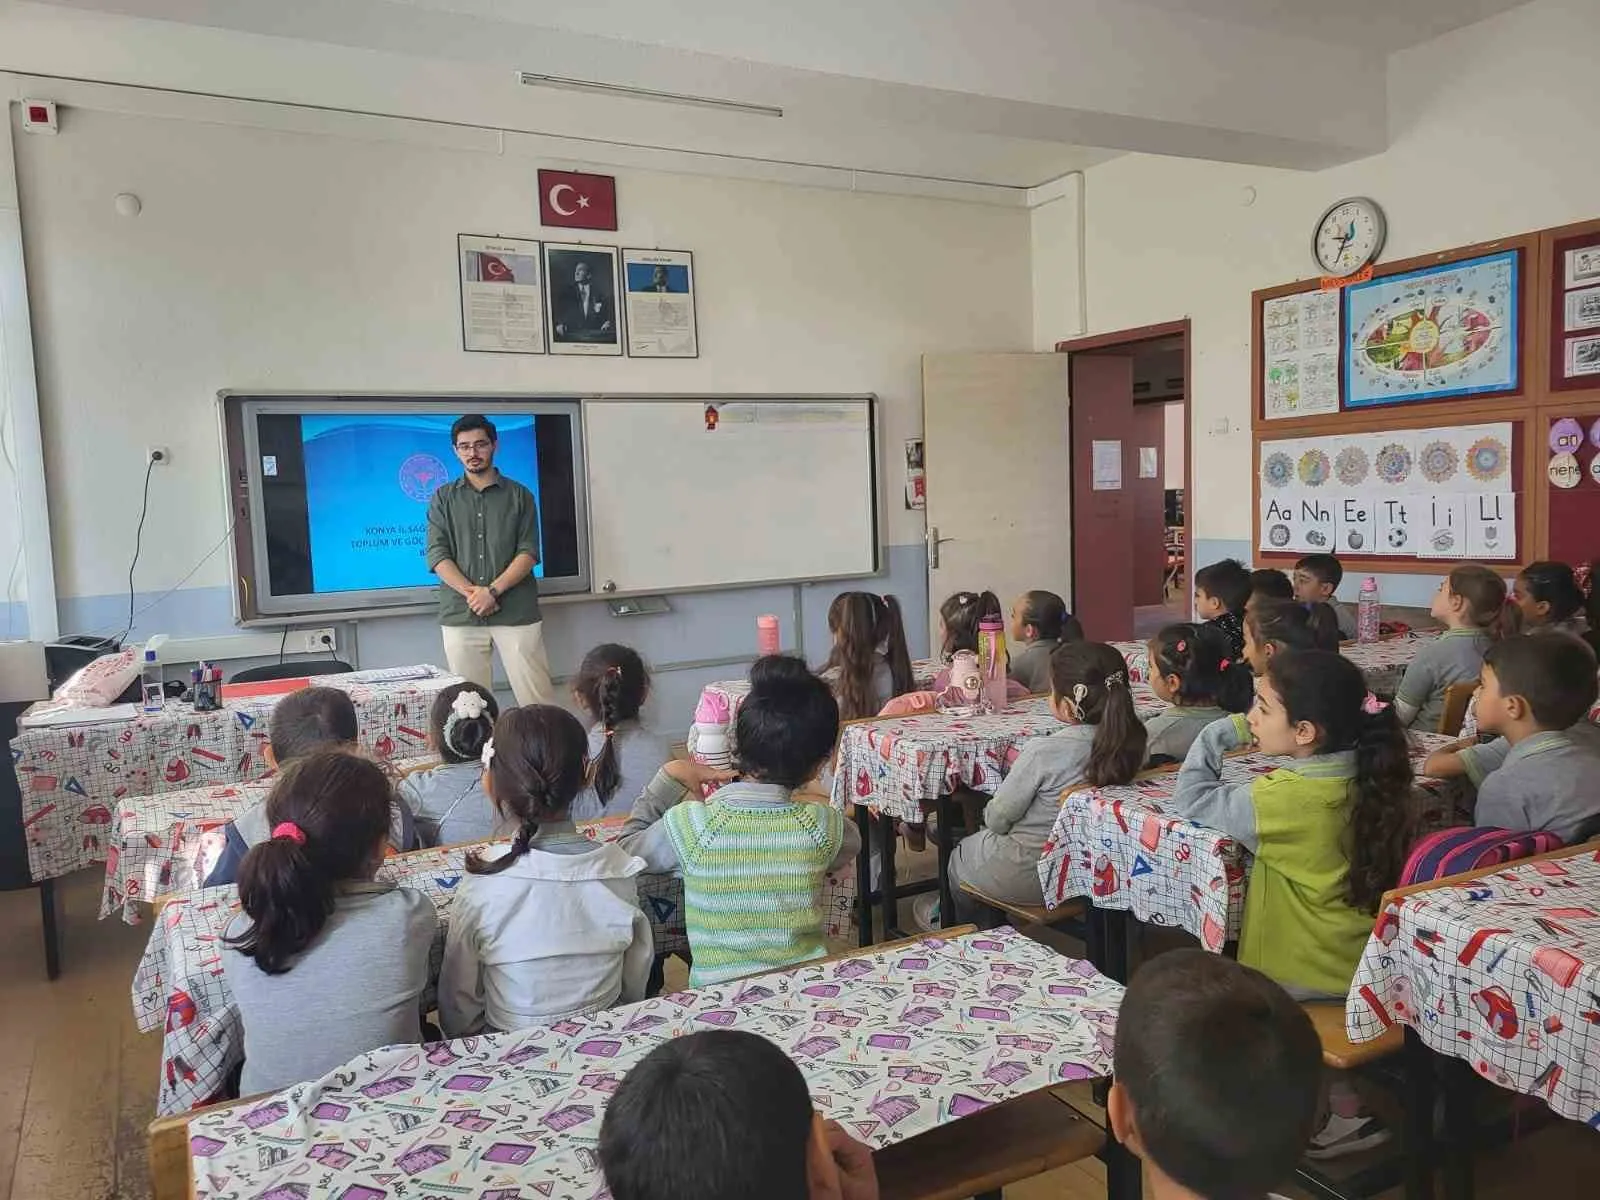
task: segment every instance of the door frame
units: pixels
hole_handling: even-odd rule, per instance
[[[1181,398],[1185,433],[1184,462],[1184,503],[1185,583],[1191,595],[1196,567],[1194,535],[1194,434],[1191,399],[1193,388],[1191,319],[1187,317],[1177,320],[1058,341],[1054,350],[1069,355],[1068,377],[1070,389],[1071,374],[1070,355],[1083,352],[1135,346],[1142,343],[1180,335],[1183,339],[1184,388]],[[1069,431],[1073,427],[1074,413],[1069,394]],[[1072,583],[1075,593],[1078,583],[1075,573]],[[1073,609],[1077,609],[1077,597],[1073,596]],[[1068,455],[1070,464],[1072,447],[1069,442]],[[1074,505],[1073,518],[1075,524],[1077,511]]]

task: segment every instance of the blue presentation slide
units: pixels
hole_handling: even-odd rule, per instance
[[[425,561],[426,523],[429,501],[439,486],[461,477],[464,472],[449,439],[453,416],[424,414],[348,414],[304,414],[301,421],[313,577],[317,593],[340,591],[425,586],[436,582]],[[528,488],[540,499],[533,414],[494,416],[498,434],[497,468]],[[543,576],[542,561],[534,573]]]

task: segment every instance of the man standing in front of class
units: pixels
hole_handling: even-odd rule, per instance
[[[463,477],[441,486],[432,497],[428,514],[427,563],[440,580],[440,619],[447,662],[451,672],[490,688],[492,673],[491,647],[497,647],[517,704],[551,703],[555,700],[543,639],[537,581],[533,574],[540,552],[539,518],[535,498],[527,488],[501,474],[493,465],[498,442],[495,426],[485,416],[473,414],[460,417],[452,427],[453,448],[465,471]]]

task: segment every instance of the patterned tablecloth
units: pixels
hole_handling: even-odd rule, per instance
[[[199,865],[204,835],[227,824],[246,808],[264,799],[270,789],[270,779],[255,782],[221,785],[124,800],[117,808],[106,851],[106,875],[99,916],[102,920],[119,912],[127,924],[139,923],[142,904],[159,896],[196,890],[202,882]],[[437,762],[435,755],[393,760],[391,765],[396,772]]]
[[[1391,695],[1397,691],[1406,668],[1417,652],[1419,641],[1439,636],[1439,630],[1420,630],[1404,636],[1366,644],[1348,643],[1341,646],[1340,652],[1362,670],[1371,691]],[[1148,644],[1142,640],[1111,643],[1123,656],[1128,666],[1130,679],[1140,682],[1149,682]]]
[[[937,713],[874,721],[846,727],[842,733],[832,792],[833,805],[864,804],[894,818],[914,823],[923,822],[922,804],[963,786],[993,794],[1025,741],[1061,730],[1046,698],[1022,700],[997,714],[965,716]],[[1167,707],[1142,683],[1131,685],[1139,716],[1145,720]]]
[[[1500,1086],[1543,1099],[1560,1115],[1600,1128],[1600,852],[1587,848],[1566,858],[1514,864],[1466,885],[1425,890],[1392,903],[1381,914],[1355,976],[1347,1005],[1347,1031],[1353,1041],[1373,1040],[1397,1021],[1413,1027],[1433,1051],[1468,1061],[1477,1072]]]
[[[542,1028],[420,1047],[392,1047],[366,1054],[338,1071],[253,1105],[194,1120],[189,1131],[197,1198],[324,1196],[366,1200],[398,1195],[586,1200],[605,1194],[595,1151],[605,1103],[632,1066],[667,1038],[729,1025],[764,1035],[784,1049],[804,1072],[817,1107],[875,1148],[901,1141],[1006,1100],[1061,1083],[1108,1074],[1120,988],[1090,968],[1004,929],[948,941],[930,937],[915,948],[900,948],[684,993]]]
[[[1130,912],[1143,923],[1185,929],[1212,952],[1239,935],[1250,856],[1235,840],[1220,832],[1188,820],[1170,816],[1168,807],[1176,787],[1176,770],[1149,774],[1129,785],[1080,789],[1066,795],[1038,867],[1047,908],[1084,896],[1099,908]],[[1255,753],[1225,758],[1222,775],[1228,782],[1244,782],[1282,767],[1284,760]],[[1413,767],[1419,769],[1427,754],[1453,740],[1434,734],[1413,736]],[[1439,782],[1424,780],[1418,786],[1430,792]]]
[[[268,773],[262,750],[269,737],[270,713],[281,695],[232,701],[214,712],[199,712],[173,701],[161,712],[111,724],[24,729],[10,745],[20,787],[31,877],[37,881],[61,876],[106,858],[107,827],[113,822],[115,809],[130,799],[187,789],[255,781]],[[457,680],[434,667],[426,678],[372,680],[359,673],[314,678],[313,684],[340,687],[350,693],[357,709],[362,745],[382,758],[421,754],[426,748],[428,714],[435,693]]]
[[[238,908],[237,889],[231,886],[203,889],[169,903],[152,923],[151,935],[132,982],[132,1003],[137,1026],[143,1033],[164,1029],[162,1074],[156,1111],[163,1115],[186,1111],[214,1099],[243,1055],[242,1023],[222,971],[219,938]],[[379,878],[424,892],[435,902],[441,921],[441,935],[433,950],[431,978],[437,977],[452,900],[462,878],[466,846],[422,850],[393,857],[380,869]],[[638,879],[641,906],[650,920],[658,954],[684,953],[689,947],[684,926],[682,880],[674,876],[640,875]],[[827,937],[844,938],[850,929],[855,887],[854,864],[825,878],[822,894]],[[609,829],[597,823],[590,835],[607,841]]]

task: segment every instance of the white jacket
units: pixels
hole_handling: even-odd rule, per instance
[[[438,1007],[444,1034],[455,1038],[488,1030],[510,1031],[643,999],[655,953],[648,919],[639,908],[635,878],[646,864],[613,845],[587,843],[570,832],[542,835],[525,855],[497,875],[464,875],[450,912],[448,933],[438,986]]]

